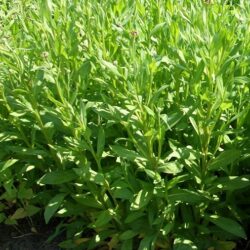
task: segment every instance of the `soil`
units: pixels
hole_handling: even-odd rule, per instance
[[[52,234],[54,226],[53,227],[49,226],[42,225],[36,228],[36,232],[31,232],[31,231],[27,225],[22,228],[16,228],[12,226],[8,226],[0,223],[0,250],[58,250],[62,249],[57,246],[63,239],[62,235],[56,238],[50,243],[47,242],[48,237]]]

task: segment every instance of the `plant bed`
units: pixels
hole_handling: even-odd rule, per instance
[[[156,249],[173,250],[185,249],[202,250],[233,250],[238,242],[240,247],[247,247],[250,218],[250,59],[250,34],[249,29],[250,1],[232,1],[166,0],[109,0],[105,1],[93,0],[1,0],[0,8],[0,223],[21,227],[20,234],[9,237],[15,246],[38,241],[42,246],[50,230],[46,227],[29,229],[24,220],[30,225],[49,224],[58,219],[60,223],[53,226],[58,231],[66,233],[59,245],[62,249],[88,250],[105,248],[127,250],[152,250]]]

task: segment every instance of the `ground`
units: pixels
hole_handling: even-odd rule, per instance
[[[12,226],[0,225],[0,250],[55,250],[59,250],[61,249],[57,246],[60,241],[60,239],[59,238],[55,240],[51,243],[47,243],[46,241],[50,235],[53,229],[52,227],[42,225],[38,227],[37,231],[39,232],[35,233],[29,232],[28,227],[27,225],[22,226],[22,231],[19,231]]]

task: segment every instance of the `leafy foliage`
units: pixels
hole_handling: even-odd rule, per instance
[[[248,193],[250,184],[249,166],[250,146],[250,116],[249,93],[250,73],[249,60],[250,46],[249,23],[250,5],[248,1],[161,1],[142,0],[134,1],[56,0],[30,1],[1,1],[0,18],[0,195],[0,222],[17,225],[19,220],[42,214],[47,223],[55,217],[61,218],[63,227],[67,233],[67,240],[59,244],[62,249],[92,249],[105,246],[111,249],[220,249],[231,250],[239,238],[245,239],[250,217]]]

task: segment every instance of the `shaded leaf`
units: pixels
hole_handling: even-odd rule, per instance
[[[81,194],[76,194],[71,196],[78,202],[83,205],[88,207],[99,208],[99,209],[103,207],[101,202],[100,202],[96,199],[95,198],[90,196],[91,195]]]
[[[207,215],[206,218],[220,228],[236,236],[246,239],[246,234],[242,226],[237,222],[231,219],[219,216],[220,215]]]
[[[51,217],[55,214],[58,209],[63,201],[66,195],[66,194],[61,193],[63,194],[59,194],[52,198],[48,203],[45,209],[44,216],[46,224],[50,221]]]
[[[59,171],[50,172],[46,174],[40,179],[38,183],[41,184],[47,184],[54,185],[61,184],[65,183],[70,182],[76,179],[77,177],[76,173],[72,170],[57,170]]]
[[[119,239],[120,237],[120,241],[121,239],[122,241],[130,239],[135,237],[138,233],[131,230],[128,230],[124,232],[120,235]]]
[[[97,218],[97,219],[94,224],[95,227],[97,228],[101,227],[105,225],[110,221],[111,221],[113,216],[111,214],[108,210],[101,212]]]
[[[196,192],[185,189],[175,189],[169,193],[168,198],[169,202],[173,203],[178,202],[188,203],[192,204],[196,204],[207,200],[207,198],[200,194]]]
[[[241,152],[239,150],[231,149],[233,150],[228,150],[223,152],[209,163],[208,168],[210,170],[222,170],[230,164],[234,162],[236,160],[240,158]]]
[[[217,178],[211,185],[213,186],[209,189],[211,190],[215,189],[230,190],[232,191],[235,190],[247,187],[250,185],[250,181],[249,178],[242,176],[230,176],[226,177],[221,177]]]

